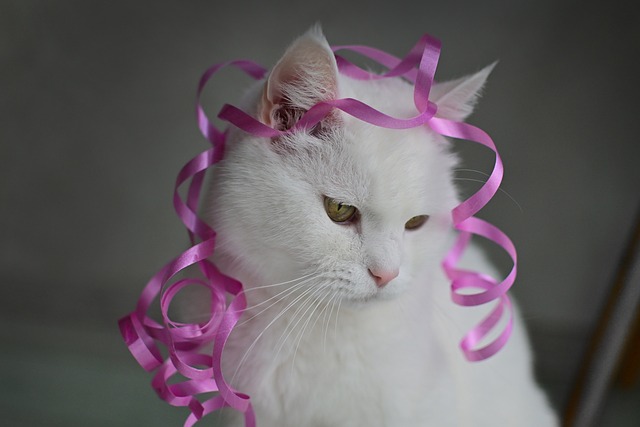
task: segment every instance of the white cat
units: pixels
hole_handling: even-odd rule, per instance
[[[449,285],[440,264],[451,243],[451,209],[459,203],[451,175],[456,162],[444,138],[424,127],[399,131],[372,126],[337,110],[314,129],[271,140],[236,131],[230,135],[224,160],[213,169],[213,184],[207,199],[206,218],[218,232],[217,266],[246,285],[249,308],[230,338],[222,360],[226,379],[237,389],[251,396],[259,427],[342,426],[422,427],[427,426],[556,426],[555,416],[533,378],[531,354],[521,320],[516,318],[514,332],[507,347],[486,362],[466,362],[457,342],[487,311],[459,307],[450,302]],[[319,29],[312,29],[293,43],[265,81],[256,86],[247,97],[246,108],[271,127],[289,129],[305,110],[322,100],[353,97],[398,118],[416,115],[411,85],[397,78],[361,82],[339,74],[333,54]],[[431,99],[438,104],[438,116],[461,121],[469,114],[491,67],[470,77],[434,86]],[[468,260],[476,269],[487,271],[487,261],[473,248]],[[227,412],[224,425],[242,425],[241,416]]]

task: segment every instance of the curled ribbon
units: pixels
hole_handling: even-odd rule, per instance
[[[206,415],[224,407],[230,407],[244,413],[246,427],[256,427],[256,421],[249,396],[233,389],[225,380],[221,367],[222,354],[228,338],[247,306],[242,283],[221,273],[210,260],[215,250],[215,231],[197,216],[197,212],[205,171],[224,157],[226,135],[210,122],[200,103],[201,94],[208,81],[223,67],[235,67],[258,81],[266,76],[266,69],[251,61],[238,60],[214,65],[205,71],[198,84],[196,112],[199,129],[212,146],[189,161],[180,171],[176,180],[173,200],[176,213],[187,229],[192,246],[166,265],[152,277],[143,290],[135,311],[119,321],[120,330],[126,344],[138,363],[147,371],[156,371],[151,384],[161,399],[174,406],[188,407],[191,412],[184,425],[190,427]],[[363,80],[402,77],[414,84],[414,103],[418,112],[417,116],[402,119],[389,116],[355,99],[347,98],[321,102],[309,109],[292,129],[285,131],[273,129],[236,107],[225,104],[217,116],[246,132],[257,136],[271,138],[314,126],[335,108],[366,122],[381,127],[397,129],[425,126],[444,136],[478,143],[495,152],[494,168],[488,179],[478,191],[452,210],[453,227],[459,231],[458,238],[441,265],[451,282],[452,301],[463,306],[475,306],[496,301],[496,307],[482,321],[464,336],[460,344],[462,352],[469,361],[478,361],[491,357],[505,345],[512,331],[513,313],[507,292],[515,281],[517,260],[514,244],[498,228],[473,216],[497,193],[503,174],[503,165],[494,143],[487,133],[469,124],[434,117],[438,107],[428,99],[440,53],[440,41],[425,34],[403,59],[371,47],[355,45],[334,47],[332,51],[350,50],[376,61],[388,69],[384,74],[372,74],[335,53],[339,71],[352,78]],[[514,262],[511,272],[500,282],[489,276],[477,272],[460,269],[456,265],[473,235],[484,237],[504,249]],[[172,299],[186,286],[202,286],[210,292],[210,316],[205,322],[191,324],[176,322],[170,319],[168,313]],[[484,346],[479,347],[504,315],[508,316],[507,324],[495,339]],[[170,281],[179,273],[191,266],[198,266],[203,277]],[[147,312],[152,302],[159,295],[162,324],[149,317]],[[189,181],[186,203],[181,197],[178,189]],[[218,393],[202,403],[197,397],[202,393]],[[213,354],[201,354],[203,346],[213,343]],[[167,348],[169,356],[163,360],[158,344]],[[180,382],[170,381],[177,374],[187,379]]]

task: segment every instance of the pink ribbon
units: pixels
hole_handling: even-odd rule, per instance
[[[192,246],[166,265],[149,280],[140,297],[135,311],[119,321],[120,330],[127,346],[140,365],[147,371],[156,371],[152,385],[161,399],[174,406],[188,407],[191,412],[184,425],[190,427],[207,414],[224,407],[230,407],[244,413],[246,427],[256,427],[256,422],[250,397],[232,388],[225,380],[221,367],[222,354],[228,338],[247,306],[242,284],[233,278],[224,275],[209,261],[215,250],[215,231],[197,216],[197,212],[204,175],[207,169],[224,157],[226,133],[219,130],[209,121],[200,103],[201,93],[212,76],[224,67],[235,67],[257,80],[265,78],[266,70],[252,61],[240,60],[214,65],[205,72],[198,83],[196,113],[199,128],[212,147],[193,158],[180,171],[176,180],[173,199],[176,212],[188,231]],[[333,51],[350,50],[370,58],[386,67],[388,72],[373,75],[336,54],[339,71],[352,78],[365,80],[402,77],[414,83],[414,103],[418,112],[414,117],[402,119],[389,116],[355,99],[346,98],[321,102],[310,108],[291,130],[284,132],[269,127],[238,108],[227,104],[219,112],[218,117],[253,135],[271,138],[314,126],[335,108],[373,125],[394,129],[403,129],[425,125],[443,136],[477,142],[495,152],[494,168],[485,184],[472,196],[452,210],[453,225],[459,232],[458,239],[443,261],[443,268],[451,282],[451,295],[455,303],[464,306],[475,306],[496,301],[496,306],[482,321],[464,336],[460,344],[463,353],[469,361],[482,360],[492,356],[506,344],[512,330],[513,314],[507,292],[515,280],[517,259],[515,248],[507,236],[494,226],[473,216],[496,194],[503,175],[503,166],[494,143],[486,133],[471,125],[434,117],[438,107],[428,99],[440,53],[440,41],[425,34],[402,60],[385,52],[367,46],[337,46]],[[456,265],[473,234],[483,237],[503,248],[513,261],[512,271],[501,282],[481,273],[459,269]],[[174,297],[187,286],[202,286],[210,292],[210,316],[205,322],[192,324],[176,322],[169,318],[169,307]],[[147,315],[151,302],[160,295],[161,324]],[[201,277],[171,281],[179,273],[192,266],[199,267]],[[507,324],[496,338],[481,348],[482,343],[506,314]],[[181,198],[178,189],[189,182],[186,202]],[[202,403],[195,396],[213,392],[218,394]],[[202,354],[202,347],[213,342],[213,354]],[[163,360],[158,345],[167,347],[169,356]],[[170,382],[176,374],[187,379],[181,382]]]

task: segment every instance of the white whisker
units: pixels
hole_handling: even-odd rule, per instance
[[[323,288],[310,288],[309,290],[305,291],[306,297],[304,302],[298,306],[292,316],[291,321],[285,328],[278,341],[280,344],[278,350],[276,354],[276,358],[277,358],[289,337],[294,330],[302,319],[303,314],[294,324],[293,322],[298,316],[303,309],[311,302],[310,306],[313,305],[313,299],[317,294],[323,290]],[[312,290],[314,292],[308,292]]]
[[[313,278],[308,278],[297,284],[289,288],[284,290],[273,296],[263,301],[252,306],[246,308],[245,311],[250,310],[265,304],[274,299],[278,299],[277,300],[256,314],[245,320],[238,325],[238,327],[252,320],[266,311],[301,288],[315,278],[311,277]]]
[[[339,297],[338,306],[336,312],[335,326],[334,335],[335,338],[333,338],[337,341],[338,320],[342,301],[344,299],[340,298]]]
[[[323,323],[326,318],[326,312],[328,307],[331,302],[335,297],[335,293],[332,294],[332,290],[329,288],[327,288],[327,292],[326,294],[323,298],[323,307],[316,317],[313,324],[311,326],[311,330],[314,330],[313,329],[318,322],[318,321],[322,316],[323,320]],[[328,296],[332,295],[331,296],[328,300],[329,301],[324,302],[324,298],[328,297]]]
[[[327,340],[328,332],[330,325],[331,318],[335,305],[338,293],[336,292],[334,296],[330,302],[331,302],[331,308],[328,312],[328,318],[322,320],[326,320],[326,323],[324,328],[325,332],[324,331],[323,346],[323,351],[326,351],[326,344]]]
[[[324,289],[325,293],[315,304],[311,304],[309,308],[303,313],[302,317],[304,317],[309,310],[310,307],[313,306],[313,310],[309,314],[299,334],[299,337],[296,337],[297,343],[295,348],[293,357],[291,365],[292,374],[295,368],[295,362],[298,350],[302,341],[304,334],[309,323],[317,309],[328,295],[330,294],[330,289]]]
[[[256,290],[275,287],[284,285],[296,282],[296,281],[308,278],[313,275],[317,273],[317,271],[316,271],[309,273],[298,278],[274,284],[265,285],[253,287],[250,287],[244,290],[245,293]]]
[[[480,174],[489,177],[487,176],[491,176],[487,173],[479,170],[468,168],[457,168],[452,171],[457,172],[471,172]]]
[[[521,213],[523,213],[523,209],[521,206],[514,197],[501,187],[499,187],[498,190],[503,193],[517,206]],[[482,180],[470,178],[457,177],[452,179],[455,181],[466,181],[475,182],[483,184],[487,182]]]
[[[246,360],[250,352],[255,346],[259,340],[270,327],[292,307],[299,299],[303,298],[306,294],[314,289],[311,287],[298,296],[292,301],[276,316],[271,321],[260,333],[245,352],[238,365],[232,377],[231,384],[237,375],[241,367]]]

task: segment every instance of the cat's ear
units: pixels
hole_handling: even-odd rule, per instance
[[[262,122],[279,130],[289,130],[309,108],[321,101],[336,99],[337,91],[337,64],[333,53],[326,39],[318,26],[312,28],[293,43],[275,66],[267,79],[258,108],[258,116]]]
[[[497,63],[496,61],[475,74],[454,80],[435,84],[431,90],[431,100],[436,103],[438,107],[436,117],[444,118],[457,121],[462,121],[468,117],[472,112],[489,75]]]

